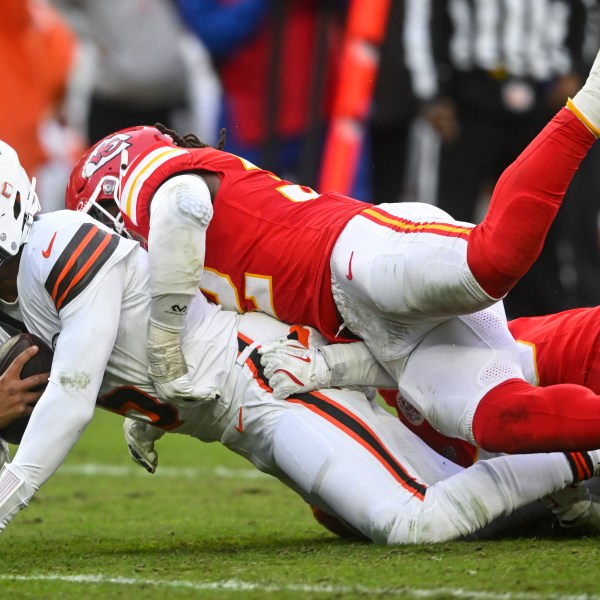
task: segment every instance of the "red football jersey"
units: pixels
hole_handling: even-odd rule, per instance
[[[201,288],[207,297],[227,309],[243,313],[258,309],[283,321],[314,326],[331,340],[344,341],[344,337],[336,337],[340,324],[331,290],[330,257],[334,243],[349,220],[372,205],[335,193],[319,194],[310,188],[285,181],[235,155],[211,148],[185,149],[166,147],[161,151],[154,151],[137,161],[124,179],[121,206],[126,225],[147,238],[149,227],[149,204],[156,189],[169,177],[184,172],[212,172],[220,177],[220,187],[213,201],[214,214],[207,231],[205,265]]]
[[[515,340],[531,345],[535,354],[534,359],[539,379],[539,385],[544,386],[560,383],[571,383],[585,386],[600,395],[600,352],[598,352],[597,342],[600,335],[600,307],[574,309],[546,316],[518,318],[509,322],[509,328]]]

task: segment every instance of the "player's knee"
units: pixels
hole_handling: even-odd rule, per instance
[[[414,499],[404,507],[402,511],[389,521],[386,543],[390,545],[421,544],[439,543],[459,538],[463,534],[462,530],[463,526],[462,520],[457,511],[448,510],[449,497],[432,487],[427,490],[426,499]]]
[[[534,415],[539,412],[536,407],[539,403],[539,389],[520,379],[509,379],[496,386],[486,393],[479,403],[474,415],[472,433],[477,445],[489,452],[517,453],[534,451],[530,446]]]

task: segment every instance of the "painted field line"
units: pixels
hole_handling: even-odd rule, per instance
[[[163,580],[136,578],[114,577],[99,575],[60,575],[56,574],[36,575],[13,575],[0,573],[0,580],[9,581],[57,581],[78,584],[109,584],[125,586],[146,586],[187,589],[198,591],[235,591],[239,592],[258,591],[269,593],[294,592],[317,594],[347,594],[377,596],[397,596],[405,598],[426,599],[444,596],[464,600],[600,600],[600,595],[568,595],[521,593],[498,593],[471,591],[463,589],[440,588],[431,590],[406,588],[373,588],[365,586],[352,586],[289,584],[282,585],[240,581],[240,580],[209,581]]]
[[[82,464],[65,464],[60,467],[58,474],[85,476],[96,476],[101,475],[105,476],[124,477],[180,478],[195,479],[201,477],[212,476],[229,479],[256,479],[276,481],[276,479],[253,468],[242,468],[234,469],[223,466],[217,466],[209,468],[183,468],[159,466],[155,474],[149,475],[142,467],[130,466],[87,463]]]

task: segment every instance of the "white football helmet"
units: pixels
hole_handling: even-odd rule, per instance
[[[23,244],[27,241],[34,216],[41,208],[39,200],[35,191],[35,177],[31,182],[19,161],[17,153],[11,146],[0,140],[0,265],[7,259],[16,255]]]

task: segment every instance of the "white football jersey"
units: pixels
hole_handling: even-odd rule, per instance
[[[18,278],[18,290],[24,321],[28,330],[42,337],[55,351],[49,384],[36,406],[13,463],[27,474],[31,485],[35,490],[58,468],[91,419],[96,405],[122,415],[144,420],[168,431],[187,433],[208,441],[219,439],[223,428],[222,419],[229,409],[233,398],[243,394],[250,376],[242,370],[242,350],[255,339],[269,339],[289,333],[289,327],[265,315],[238,315],[211,304],[199,293],[191,304],[182,336],[182,346],[194,384],[219,388],[222,392],[220,400],[203,405],[180,408],[161,402],[147,373],[147,337],[150,309],[147,253],[136,243],[118,236],[82,213],[60,211],[43,215],[35,220],[28,243],[24,247]]]

